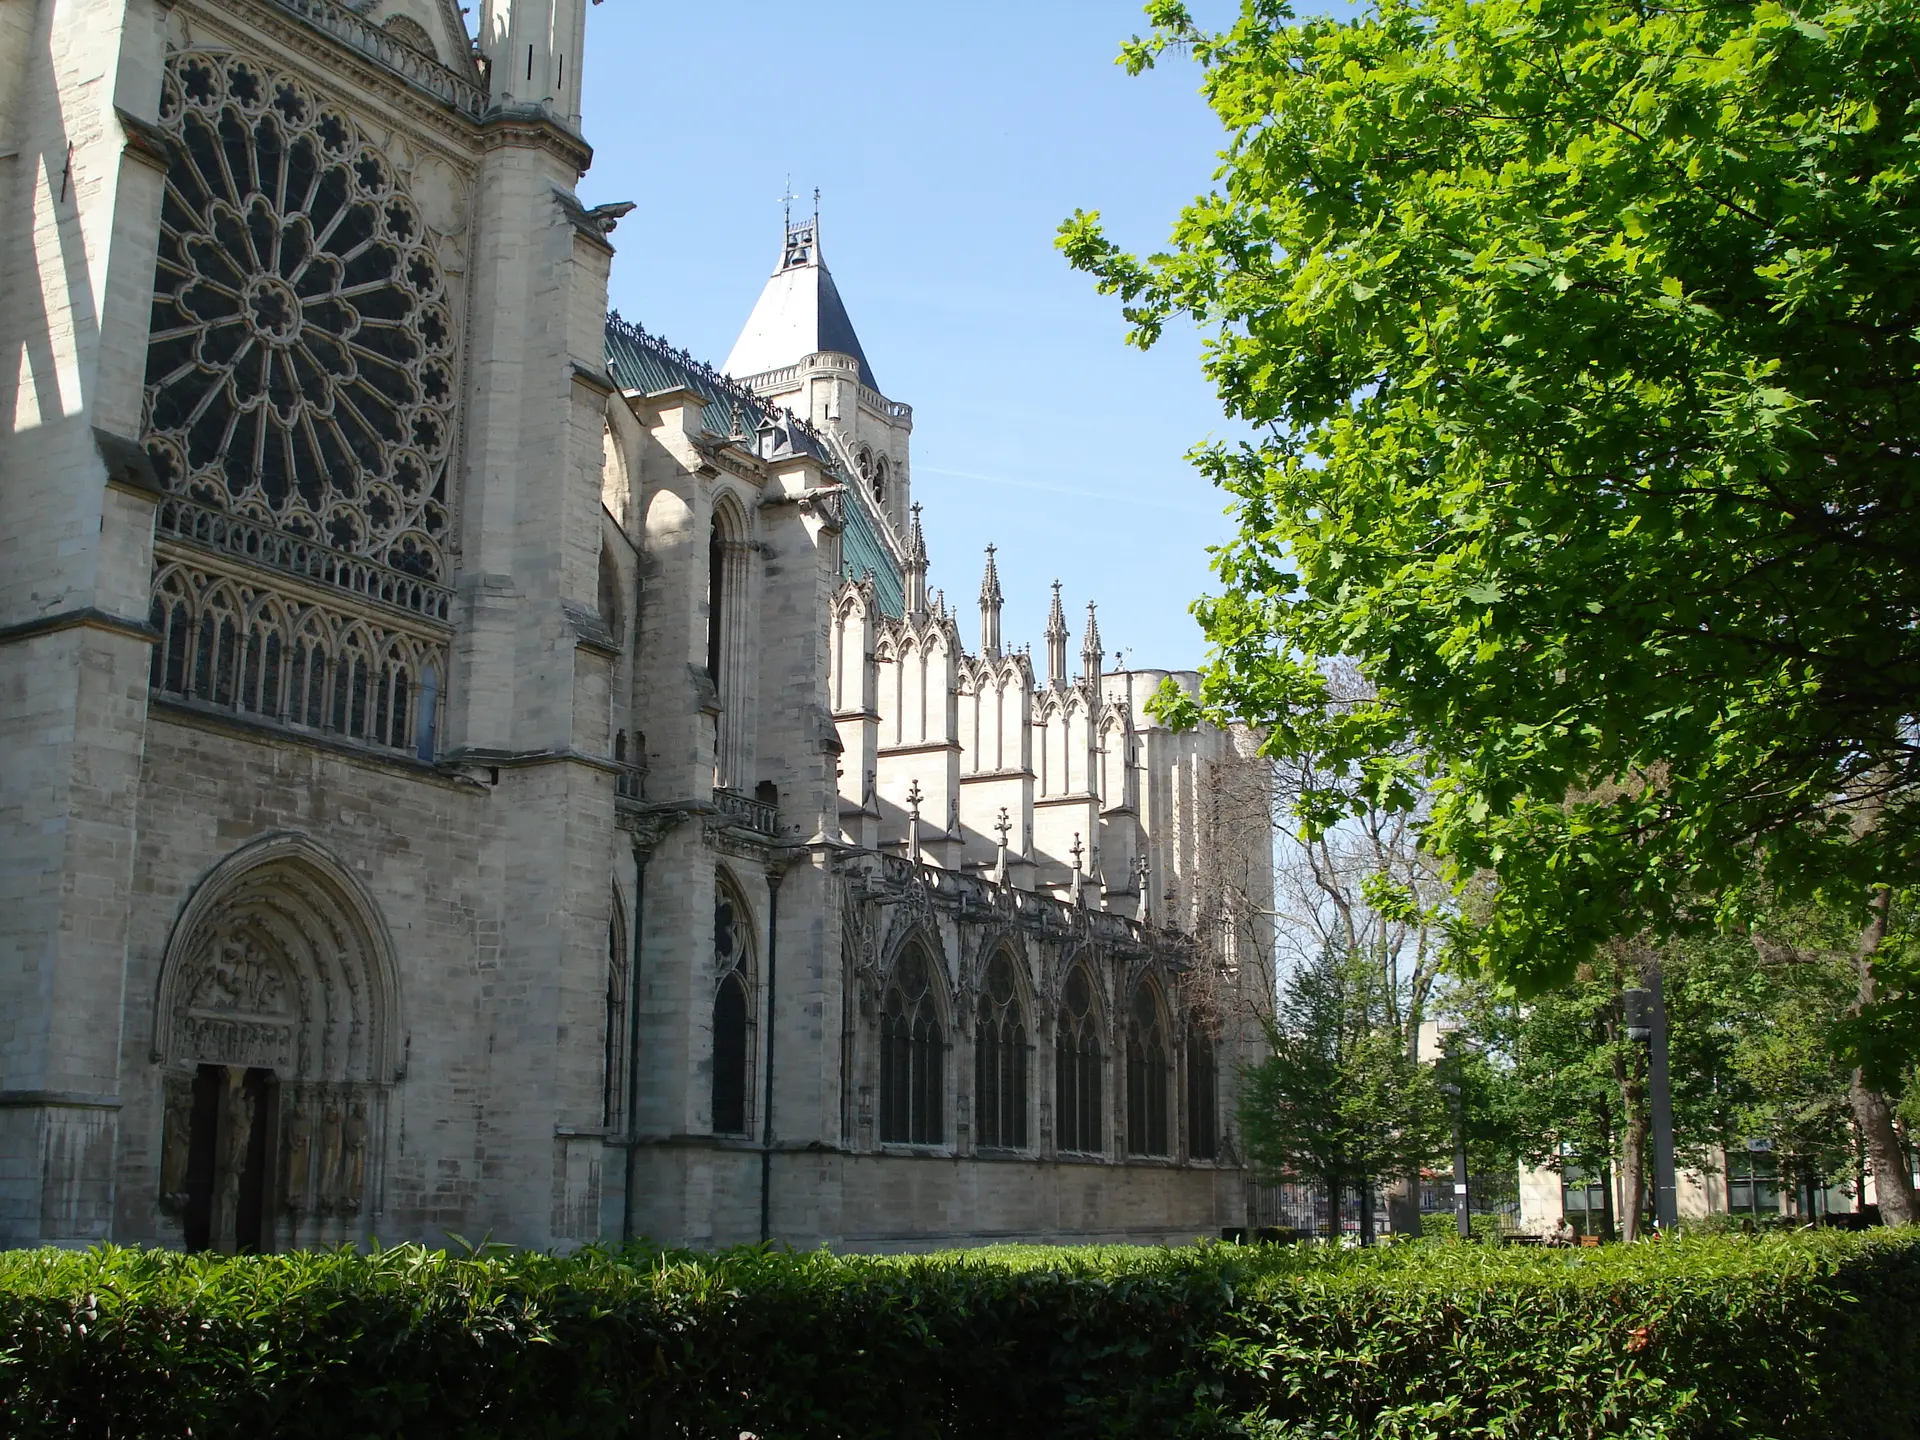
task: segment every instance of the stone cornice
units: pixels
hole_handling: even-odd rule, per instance
[[[159,642],[159,632],[147,621],[119,615],[90,606],[76,608],[0,627],[0,646],[74,628],[95,629],[151,644]]]
[[[364,116],[370,104],[388,111],[383,124],[398,118],[424,126],[442,143],[444,157],[458,162],[464,173],[471,170],[479,124],[458,109],[270,0],[225,0],[217,9],[202,0],[180,0],[180,13],[191,15],[194,37],[187,48],[206,48],[206,36],[218,36],[226,45],[263,60],[291,63],[306,81],[338,103]]]
[[[482,148],[487,151],[518,147],[545,149],[568,164],[576,175],[584,174],[591,162],[592,149],[582,138],[565,129],[546,111],[532,107],[488,111],[479,122],[479,137]]]

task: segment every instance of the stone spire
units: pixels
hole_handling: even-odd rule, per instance
[[[1064,688],[1068,682],[1067,665],[1067,652],[1068,632],[1061,600],[1061,584],[1057,579],[1053,584],[1052,605],[1045,633],[1047,647],[1049,683],[1056,688]]]
[[[921,506],[917,503],[912,506],[912,517],[903,569],[905,588],[905,612],[910,617],[922,615],[929,609],[926,582],[928,568],[928,558],[921,518]]]
[[[981,644],[980,651],[982,658],[998,660],[1001,654],[1001,616],[1003,597],[995,562],[996,547],[990,544],[986,548],[986,565],[979,599],[981,616]]]
[[[1089,601],[1087,608],[1088,616],[1082,644],[1083,678],[1092,689],[1098,690],[1102,674],[1102,646],[1096,618],[1094,602]]]

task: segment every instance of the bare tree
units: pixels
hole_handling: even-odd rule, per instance
[[[1429,1011],[1444,958],[1444,925],[1456,906],[1455,896],[1436,860],[1419,842],[1427,807],[1424,801],[1411,809],[1381,803],[1358,778],[1337,775],[1313,759],[1270,761],[1271,828],[1275,839],[1275,938],[1279,971],[1285,973],[1331,954],[1368,959],[1381,980],[1387,1022],[1410,1059],[1418,1061],[1420,1028]],[[1337,825],[1308,831],[1300,818],[1301,797],[1337,786],[1347,797],[1347,815]],[[1388,1197],[1390,1224],[1397,1233],[1419,1233],[1417,1180],[1401,1180]],[[1334,704],[1370,700],[1371,690],[1356,668],[1338,665],[1328,672]]]

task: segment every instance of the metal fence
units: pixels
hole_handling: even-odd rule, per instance
[[[1316,1236],[1360,1235],[1362,1194],[1359,1187],[1344,1187],[1340,1194],[1336,1215],[1325,1186],[1293,1182],[1263,1183],[1248,1181],[1246,1226],[1251,1230],[1278,1228]],[[1520,1212],[1518,1176],[1471,1177],[1468,1190],[1469,1214],[1493,1216],[1502,1229],[1518,1229]],[[1450,1175],[1423,1176],[1418,1187],[1423,1229],[1430,1234],[1451,1227],[1455,1210],[1454,1183]],[[1375,1226],[1380,1235],[1392,1233],[1385,1192],[1376,1188],[1374,1198]]]

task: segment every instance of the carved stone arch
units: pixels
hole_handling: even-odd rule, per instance
[[[609,409],[603,427],[601,482],[601,499],[604,510],[616,525],[627,529],[633,502],[631,478],[633,472],[627,442],[614,422],[615,415],[626,406],[616,398],[609,401]]]
[[[868,598],[865,588],[857,582],[847,582],[841,586],[835,601],[836,615],[842,622],[863,617],[868,613]]]
[[[439,57],[430,34],[418,21],[403,13],[395,13],[381,22],[381,28],[403,44],[437,62]]]
[[[596,585],[596,608],[618,648],[624,645],[628,617],[635,612],[628,602],[627,589],[617,553],[610,540],[603,536],[597,564]]]
[[[392,938],[377,904],[347,868],[305,834],[266,836],[227,857],[201,880],[174,923],[156,986],[152,1059],[161,1066],[164,1107],[159,1206],[189,1247],[231,1251],[342,1243],[362,1239],[378,1212],[387,1089],[404,1075],[406,1034]]]
[[[153,1059],[166,1066],[203,1063],[268,1065],[298,1079],[386,1084],[402,1076],[405,1034],[392,940],[380,911],[357,878],[309,836],[292,833],[267,836],[230,855],[202,879],[176,921],[164,956],[156,997]]]
[[[910,923],[896,927],[888,937],[882,957],[881,976],[883,989],[893,984],[903,962],[915,949],[921,953],[928,968],[932,995],[942,1023],[951,1035],[953,1031],[956,999],[947,966],[948,954],[937,925],[928,918],[915,916]]]
[[[746,896],[746,887],[730,865],[720,860],[715,860],[716,905],[713,965],[711,975],[715,982],[734,965],[721,966],[720,907],[723,898],[736,907],[739,930],[739,946],[733,954],[733,963],[741,967],[750,984],[757,986],[757,918]]]
[[[752,538],[752,517],[746,505],[730,486],[718,486],[715,491],[712,509],[713,523],[724,541],[739,543],[749,542]]]

